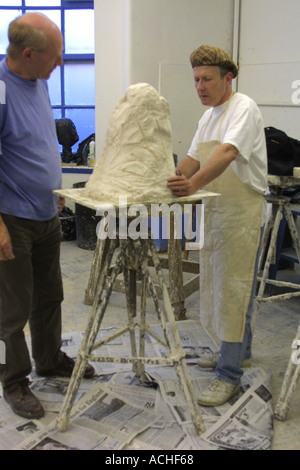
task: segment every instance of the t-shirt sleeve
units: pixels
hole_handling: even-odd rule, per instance
[[[232,115],[228,126],[223,136],[222,141],[224,143],[228,143],[236,147],[239,152],[239,156],[246,162],[249,162],[255,140],[258,133],[258,123],[254,113],[251,107],[243,106],[237,106]]]

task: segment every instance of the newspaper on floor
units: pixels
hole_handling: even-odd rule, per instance
[[[272,409],[271,378],[260,368],[251,368],[246,370],[242,380],[240,393],[222,406],[214,407],[200,407],[203,420],[205,424],[207,431],[201,435],[201,439],[211,445],[219,448],[249,450],[247,449],[265,450],[270,448],[273,434],[272,418],[273,414]],[[191,427],[190,415],[182,391],[173,369],[169,368],[151,370],[151,376],[157,379],[164,402],[168,404],[177,422],[184,428]],[[196,377],[197,373],[196,369],[189,367],[193,388],[199,393],[215,378],[211,372],[202,372],[200,376]],[[195,440],[194,445],[188,449],[200,449],[200,440]],[[185,446],[189,445],[185,440]]]
[[[32,436],[14,449],[19,450],[45,450],[63,448],[63,449],[84,450],[118,450],[123,449],[139,434],[147,428],[159,418],[152,412],[147,411],[123,398],[120,394],[116,394],[108,390],[102,384],[98,384],[87,392],[81,400],[73,407],[68,428],[65,432],[59,432],[57,428],[57,422],[56,420],[44,431]]]
[[[0,450],[11,450],[29,437],[45,430],[56,415],[52,413],[48,413],[43,420],[26,420],[18,416],[12,412],[10,406],[2,398],[0,401]]]
[[[62,433],[57,430],[56,421],[68,388],[69,380],[58,378],[45,378],[37,377],[33,369],[31,387],[34,393],[41,401],[46,411],[45,417],[39,420],[24,420],[13,413],[3,399],[0,399],[0,449],[107,449],[155,450],[254,449],[267,449],[271,447],[272,433],[272,413],[270,379],[262,369],[256,368],[245,369],[241,387],[241,393],[221,407],[199,407],[207,431],[199,437],[192,422],[183,392],[174,367],[154,365],[146,366],[146,372],[142,381],[133,373],[131,364],[119,364],[113,363],[113,367],[101,367],[95,380],[82,380],[72,411],[72,415],[66,432]],[[183,348],[187,354],[187,363],[196,398],[205,389],[214,378],[214,371],[201,369],[197,364],[197,360],[204,352],[217,352],[217,346],[200,324],[196,321],[176,322]],[[63,335],[63,348],[68,355],[75,357],[82,341],[83,333],[74,332]],[[129,335],[124,334],[113,341],[109,346],[109,353],[119,357],[121,352],[131,356]],[[147,348],[158,357],[166,357],[166,351],[150,334],[147,340]],[[99,338],[112,333],[111,329],[99,330]],[[154,330],[159,334],[159,326],[153,325]]]
[[[226,449],[243,450],[266,450],[270,449],[272,434],[272,397],[270,391],[270,381],[266,382],[266,378],[264,377],[247,390],[233,406],[208,430],[200,437],[206,441]]]

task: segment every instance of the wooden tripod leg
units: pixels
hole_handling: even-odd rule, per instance
[[[174,343],[172,348],[172,342],[170,342],[171,353],[176,351],[179,356],[177,361],[176,359],[173,364],[183,389],[193,422],[198,434],[205,432],[205,426],[199,411],[198,406],[194,397],[194,393],[190,377],[186,363],[185,356],[182,346],[175,319],[167,287],[164,281],[162,271],[154,244],[149,241],[154,264],[158,275],[159,282],[163,295],[163,299],[166,313]]]
[[[74,402],[84,375],[85,369],[87,364],[99,329],[112,291],[113,284],[117,276],[124,257],[124,252],[121,252],[116,262],[116,266],[114,267],[110,281],[105,293],[103,296],[107,272],[111,264],[112,259],[116,246],[116,242],[112,241],[108,254],[104,264],[97,289],[96,296],[92,312],[89,319],[75,365],[63,405],[59,416],[57,420],[57,428],[62,432],[66,430],[69,421],[72,408]]]
[[[148,243],[150,247],[153,261],[163,295],[163,300],[166,313],[166,318],[161,310],[157,294],[152,280],[149,274],[149,270],[143,264],[143,274],[146,278],[150,294],[153,300],[158,317],[160,321],[168,349],[170,353],[170,358],[174,367],[182,387],[191,416],[194,425],[198,434],[204,433],[205,427],[199,409],[195,400],[191,381],[185,359],[185,354],[183,350],[175,319],[173,310],[168,292],[167,286],[163,278],[163,274],[162,270],[153,240],[149,240]],[[136,244],[136,251],[142,263],[144,256],[141,243],[137,239]]]

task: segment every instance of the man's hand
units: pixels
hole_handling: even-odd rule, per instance
[[[11,241],[10,236],[6,227],[6,226],[2,220],[1,215],[0,217],[0,261],[6,261],[14,259],[15,257],[13,253]]]
[[[197,191],[196,190],[192,184],[191,179],[187,179],[184,175],[177,175],[175,176],[170,177],[167,181],[167,185],[174,195],[179,197],[188,196],[192,194]]]
[[[191,177],[199,170],[200,166],[199,162],[192,158],[187,156],[184,160],[180,162],[176,169],[176,174],[168,178],[167,185],[172,192],[176,196],[188,196],[194,194],[199,188],[195,187],[194,182],[196,181]]]

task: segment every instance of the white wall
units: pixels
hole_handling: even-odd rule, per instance
[[[173,150],[180,159],[185,157],[199,120],[204,110],[194,88],[192,70],[189,61],[190,53],[201,44],[205,43],[232,50],[232,39],[234,0],[210,0],[210,2],[198,0],[95,0],[96,42],[96,150],[98,158],[102,150],[108,120],[115,106],[130,84],[141,82],[151,83],[170,103],[173,134]]]
[[[290,136],[300,140],[300,0],[105,0],[95,0],[96,84],[96,159],[101,155],[108,121],[115,106],[130,84],[142,81],[150,83],[169,101],[173,134],[173,150],[181,160],[188,149],[199,119],[204,111],[194,89],[192,73],[188,56],[195,48],[204,43],[221,47],[235,54],[240,68],[236,89],[249,95],[258,103],[264,117],[265,126],[273,126],[283,130]],[[291,87],[295,81],[298,88],[298,105],[292,102],[292,95],[297,91]]]
[[[189,57],[190,52],[203,43],[219,46],[232,52],[237,30],[234,29],[235,7],[240,6],[239,41],[239,58],[240,74],[237,85],[238,90],[251,96],[259,105],[263,114],[266,126],[278,127],[294,137],[300,140],[300,104],[296,105],[292,103],[292,95],[296,90],[292,88],[292,83],[299,80],[297,100],[300,100],[300,30],[299,26],[300,10],[299,0],[198,0],[95,0],[96,40],[96,134],[97,158],[101,154],[108,120],[115,106],[130,84],[145,81],[153,85],[170,103],[174,153],[178,154],[179,159],[184,157],[194,134],[198,120],[204,111],[194,89]]]
[[[210,0],[209,2],[196,0],[132,0],[132,21],[131,52],[132,58],[130,79],[132,83],[143,81],[148,81],[169,101],[171,112],[171,121],[173,133],[173,149],[180,159],[185,156],[195,132],[198,121],[204,110],[194,88],[192,69],[189,61],[190,53],[201,44],[210,44],[232,50],[233,8],[234,2],[230,0]]]
[[[96,159],[99,157],[102,151],[108,120],[116,104],[123,94],[128,85],[128,68],[129,46],[128,35],[130,34],[129,13],[129,8],[130,0],[96,0],[94,3],[95,17],[95,70],[96,76],[95,91],[96,95],[95,98],[96,114],[95,118],[96,138]]]
[[[238,82],[238,89],[252,97],[259,105],[264,117],[265,126],[273,126],[285,131],[290,136],[300,140],[300,105],[293,104],[292,95],[298,90],[292,89],[292,83],[300,80],[300,29],[299,25],[300,13],[300,0],[241,0],[240,39],[239,56],[240,74]],[[300,93],[297,94],[299,102]]]

